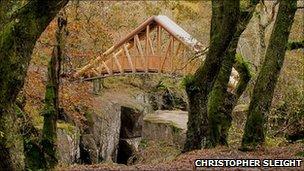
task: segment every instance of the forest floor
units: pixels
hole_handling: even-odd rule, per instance
[[[225,147],[218,147],[214,149],[210,149],[198,150],[179,155],[171,160],[159,163],[130,165],[130,166],[120,164],[110,163],[105,163],[90,165],[74,165],[67,168],[61,168],[58,170],[304,170],[304,165],[303,161],[304,157],[297,157],[296,155],[299,151],[303,151],[304,149],[303,143],[294,143],[286,146],[261,149],[257,151],[247,152],[243,152],[236,149]],[[262,167],[240,168],[222,168],[218,167],[206,168],[195,168],[194,163],[195,159],[261,159],[302,159],[301,167],[296,168],[280,167],[272,167],[266,168]]]

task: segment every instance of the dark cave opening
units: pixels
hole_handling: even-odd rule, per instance
[[[132,143],[134,139],[141,137],[142,131],[142,122],[143,113],[140,111],[136,109],[130,107],[122,106],[121,109],[121,120],[120,137],[118,147],[117,159],[117,163],[124,164],[131,164],[135,162],[136,160],[135,154],[136,150],[136,148],[133,143]]]

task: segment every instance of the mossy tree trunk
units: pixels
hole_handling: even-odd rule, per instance
[[[208,118],[209,116],[210,141],[209,146],[214,147],[219,144],[224,145],[228,145],[227,140],[227,136],[231,123],[232,119],[231,114],[233,109],[237,103],[238,99],[245,89],[250,79],[250,73],[243,60],[239,58],[235,60],[236,55],[236,51],[240,36],[246,28],[253,15],[255,8],[259,1],[251,0],[250,3],[246,9],[240,11],[237,25],[237,29],[234,33],[234,35],[228,49],[224,55],[224,57],[220,71],[218,75],[214,86],[209,96],[208,101]],[[239,73],[241,77],[237,88],[235,89],[239,91],[237,91],[232,94],[227,91],[228,87],[228,84],[232,70],[232,68],[236,61],[237,63],[235,67]]]
[[[208,95],[212,89],[213,85],[218,74],[226,51],[233,37],[233,35],[236,30],[236,25],[239,13],[239,1],[237,0],[233,1],[229,0],[213,0],[212,3],[212,18],[211,22],[210,43],[210,47],[204,63],[199,67],[194,76],[189,76],[186,80],[186,91],[188,96],[189,102],[189,117],[187,125],[187,135],[186,140],[183,151],[185,152],[192,150],[199,149],[204,146],[208,137],[208,118],[207,109]]]
[[[24,160],[22,139],[19,133],[18,126],[16,123],[16,115],[14,112],[13,107],[17,96],[23,85],[27,70],[31,57],[32,52],[36,41],[49,23],[56,15],[61,8],[66,4],[68,0],[51,0],[47,1],[43,0],[33,0],[28,2],[25,6],[18,10],[13,16],[0,30],[0,99],[0,170],[22,170],[24,167]]]
[[[219,81],[219,78],[216,82],[214,88],[210,94],[208,105],[209,120],[210,134],[210,147],[214,147],[219,144],[222,145],[228,145],[228,132],[230,128],[232,120],[232,112],[237,103],[238,100],[245,90],[251,78],[250,70],[246,62],[240,54],[236,54],[236,58],[234,60],[234,68],[238,71],[240,78],[237,85],[235,89],[232,93],[227,91],[227,84],[225,88],[224,83]],[[227,69],[228,71],[227,66],[228,62],[224,62],[219,75],[220,76],[224,77],[226,72],[226,76],[230,77],[230,71],[228,75]]]
[[[264,61],[256,82],[254,88],[250,104],[246,123],[242,141],[242,150],[251,150],[263,144],[265,140],[265,134],[266,130],[265,127],[267,120],[267,114],[271,105],[272,100],[274,91],[279,75],[280,71],[282,67],[285,55],[286,47],[291,28],[294,18],[297,7],[297,0],[281,0],[279,6],[278,13],[270,39],[268,48],[267,48]]]
[[[64,17],[60,15],[57,20],[58,26],[56,33],[56,44],[53,50],[51,59],[48,66],[48,78],[46,86],[45,99],[45,105],[43,113],[44,119],[43,131],[41,144],[46,154],[46,158],[48,162],[48,167],[53,168],[58,162],[56,154],[57,132],[57,119],[60,111],[59,108],[59,91],[60,77],[61,63],[63,55],[64,46],[65,46],[66,29],[67,21]]]

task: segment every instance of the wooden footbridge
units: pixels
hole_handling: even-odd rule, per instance
[[[78,70],[74,76],[77,78],[82,78],[86,80],[92,80],[100,78],[130,74],[140,74],[144,73],[149,74],[157,73],[161,74],[178,75],[185,75],[194,72],[204,59],[204,53],[207,49],[199,42],[177,24],[167,17],[162,15],[157,16],[152,16],[144,22],[119,42],[111,47],[100,56],[91,61],[82,68]],[[236,71],[231,78],[230,84],[236,85],[237,75]]]

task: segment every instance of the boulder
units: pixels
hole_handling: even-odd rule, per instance
[[[89,163],[112,162],[116,162],[117,158],[119,143],[121,138],[129,139],[130,138],[141,137],[142,122],[142,118],[145,113],[150,110],[148,105],[143,102],[145,102],[145,98],[142,93],[138,92],[133,94],[128,93],[118,92],[109,90],[95,97],[96,103],[94,107],[94,111],[91,112],[86,115],[88,129],[83,133],[82,138],[82,142],[81,144],[83,148],[85,153],[82,153],[86,159],[81,162],[90,164]],[[86,155],[90,155],[89,159]]]
[[[165,141],[171,143],[180,147],[182,147],[185,141],[187,128],[188,115],[189,114],[185,111],[175,110],[177,111],[156,111],[155,113],[146,115],[143,119],[143,128],[142,137],[143,139],[161,141]]]
[[[78,128],[68,123],[58,123],[57,136],[58,159],[58,160],[60,164],[66,165],[78,162],[78,161],[80,157],[80,151],[79,147],[80,141],[80,132]]]
[[[124,139],[120,139],[119,144],[117,160],[117,163],[126,164],[131,164],[135,163],[137,159],[136,156],[137,151],[138,153],[138,149],[141,139],[141,137],[137,137],[137,138]]]

